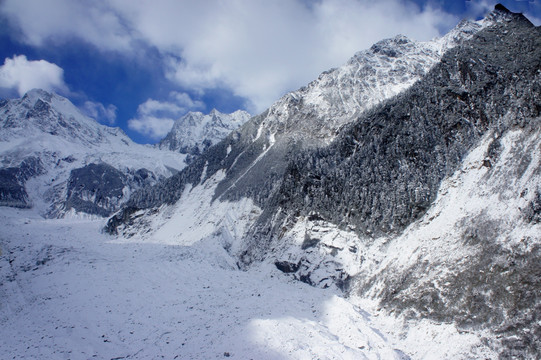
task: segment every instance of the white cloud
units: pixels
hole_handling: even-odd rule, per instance
[[[163,138],[171,129],[174,123],[174,120],[169,118],[160,118],[149,116],[145,116],[147,117],[131,119],[128,122],[128,126],[129,128],[147,136],[154,140],[159,140]]]
[[[2,11],[19,24],[27,42],[38,45],[78,37],[105,51],[120,51],[131,56],[138,54],[138,47],[133,45],[144,43],[157,48],[165,59],[163,65],[169,79],[188,89],[202,91],[218,87],[229,88],[234,94],[248,99],[252,106],[251,111],[261,111],[286,92],[304,85],[323,71],[342,64],[357,51],[367,48],[379,40],[401,33],[418,40],[426,40],[439,35],[438,29],[447,27],[460,20],[428,6],[422,10],[414,3],[404,0],[322,0],[311,2],[304,0],[210,0],[202,1],[180,0],[117,0],[88,2],[68,0],[3,0]]]
[[[204,26],[198,25],[183,31],[191,34],[189,38],[172,38],[167,47],[165,43],[170,30],[165,30],[161,33],[156,29],[150,32],[141,27],[141,34],[153,43],[162,43],[164,49],[174,49],[176,44],[181,49],[180,60],[172,63],[168,75],[184,87],[209,88],[222,85],[231,88],[237,95],[250,99],[255,111],[261,111],[286,92],[297,88],[316,78],[320,72],[342,64],[357,51],[367,48],[381,39],[403,33],[415,39],[426,40],[439,35],[438,28],[443,23],[449,24],[458,21],[448,15],[428,7],[422,13],[416,5],[396,0],[369,1],[365,0],[322,0],[307,7],[302,2],[289,0],[261,1],[240,1],[220,2],[213,6],[213,12],[203,14],[204,18],[198,18]]]
[[[138,113],[143,116],[154,114],[171,114],[175,115],[183,112],[183,108],[176,104],[168,102],[163,102],[153,99],[149,99],[143,103],[139,105],[138,109]]]
[[[0,87],[16,90],[20,96],[32,89],[39,88],[50,91],[58,91],[64,93],[68,93],[68,88],[64,82],[63,75],[63,69],[55,64],[43,60],[29,61],[25,55],[19,55],[12,58],[6,58],[4,64],[0,68]]]
[[[174,91],[169,94],[171,98],[173,98],[175,102],[185,108],[190,109],[203,109],[205,106],[203,102],[197,100],[193,100],[187,93],[183,93]]]
[[[39,46],[46,45],[50,42],[57,44],[76,38],[81,39],[96,46],[100,49],[116,51],[125,51],[133,48],[131,43],[134,39],[134,34],[131,33],[132,29],[124,24],[121,18],[122,14],[109,6],[105,0],[98,0],[90,2],[84,1],[62,0],[6,0],[1,3],[2,12],[17,26],[22,30],[23,39],[26,43]]]
[[[116,121],[116,116],[117,108],[114,104],[110,104],[106,107],[101,103],[98,102],[86,101],[83,106],[82,110],[89,116],[95,119],[100,122],[105,123],[109,125],[114,125]]]
[[[148,99],[143,103],[138,106],[137,113],[137,117],[128,121],[128,127],[155,140],[161,140],[171,129],[175,120],[191,110],[203,109],[204,105],[201,101],[197,101],[192,99],[189,94],[177,92],[171,92],[169,95],[170,101],[160,101],[152,99]]]

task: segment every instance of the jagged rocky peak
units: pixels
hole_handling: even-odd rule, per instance
[[[189,112],[175,122],[171,130],[166,136],[158,145],[160,149],[166,149],[192,155],[198,155],[210,146],[215,144],[227,136],[232,131],[237,129],[245,123],[251,116],[247,111],[239,110],[229,114],[222,113],[214,108],[208,115],[201,112]]]
[[[53,96],[58,96],[45,90],[37,88],[31,90],[30,90],[22,97],[22,101],[26,101],[30,103],[34,103],[38,100],[41,100],[49,103],[53,100]]]
[[[500,3],[496,5],[494,10],[485,18],[489,21],[496,21],[494,22],[503,21],[513,21],[511,20],[520,21],[525,21],[531,24],[531,23],[523,14],[519,13],[514,13],[509,10],[503,5]]]
[[[271,106],[261,125],[262,130],[275,134],[277,140],[282,133],[302,139],[309,143],[326,144],[333,140],[340,128],[371,107],[401,92],[413,84],[428,72],[441,58],[445,52],[471,37],[483,28],[492,24],[494,20],[474,21],[464,20],[443,37],[424,42],[415,41],[401,35],[379,41],[370,48],[358,52],[343,65],[324,72],[315,80],[303,87],[286,95]]]
[[[396,57],[401,55],[400,49],[408,44],[412,44],[413,43],[410,39],[403,35],[397,35],[396,37],[388,39],[382,40],[373,45],[370,49],[373,53],[378,54],[378,53],[392,57]]]
[[[40,118],[54,120],[54,116],[58,116],[55,109],[60,104],[67,105],[68,100],[56,94],[48,92],[42,89],[32,89],[23,95],[23,98],[11,100],[6,100],[6,111],[9,109],[25,111],[25,119]],[[23,126],[23,122],[9,124],[13,127],[18,126]],[[8,104],[12,106],[7,107]]]

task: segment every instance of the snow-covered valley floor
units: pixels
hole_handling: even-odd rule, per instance
[[[0,212],[1,233],[0,240],[0,359],[157,359],[227,359],[398,359],[407,357],[371,323],[370,315],[330,290],[317,289],[293,280],[272,267],[265,264],[246,272],[232,269],[226,253],[207,242],[185,247],[117,239],[100,233],[105,222],[98,220],[44,220],[31,211],[3,208]]]

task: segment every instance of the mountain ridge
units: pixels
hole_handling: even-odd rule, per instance
[[[410,86],[432,66],[436,63],[445,48],[454,46],[491,22],[475,22],[463,22],[444,37],[430,42],[417,43],[398,35],[394,41],[403,56],[394,58],[377,52],[375,48],[359,52],[341,68],[332,69],[323,73],[315,80],[306,86],[285,95],[263,113],[255,116],[241,128],[210,149],[190,167],[190,171],[159,185],[163,192],[152,196],[152,189],[135,195],[127,206],[131,210],[159,205],[163,198],[165,203],[171,204],[178,200],[187,181],[195,185],[223,168],[228,175],[218,184],[214,199],[232,200],[239,199],[248,194],[257,194],[264,189],[272,189],[283,174],[287,165],[287,157],[300,149],[328,144],[342,126],[366,109]],[[261,205],[270,195],[264,191],[253,200]],[[275,164],[269,168],[264,168],[267,163]],[[205,178],[200,177],[206,167]],[[361,54],[364,62],[358,61]],[[367,104],[361,104],[364,97]],[[393,39],[381,41],[389,43]]]

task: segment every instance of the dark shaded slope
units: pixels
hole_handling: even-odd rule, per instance
[[[25,159],[17,167],[0,168],[0,206],[5,206],[25,208],[31,208],[31,202],[27,193],[25,186],[26,181],[33,177],[40,175],[44,172],[43,165],[40,159],[35,157],[30,156]]]
[[[280,189],[252,231],[252,241],[245,254],[244,261],[249,262],[262,257],[273,241],[278,241],[284,227],[297,216],[316,213],[325,220],[353,228],[360,234],[391,234],[399,232],[425,212],[434,200],[442,178],[456,170],[463,157],[489,128],[503,133],[508,127],[525,125],[541,113],[541,31],[521,15],[509,13],[509,19],[483,30],[471,40],[449,51],[427,76],[401,95],[372,110],[344,129],[336,140],[327,148],[300,153],[290,164]]]
[[[510,13],[509,20],[484,30],[468,42],[446,54],[440,63],[422,80],[404,93],[370,112],[343,130],[335,142],[327,148],[299,154],[290,164],[279,192],[253,229],[243,260],[248,263],[268,257],[279,246],[282,234],[301,216],[319,218],[354,229],[365,237],[385,235],[390,241],[407,226],[424,214],[434,201],[442,180],[457,170],[468,153],[488,131],[494,134],[482,165],[490,169],[497,162],[503,145],[499,141],[503,134],[519,129],[524,139],[539,132],[541,109],[541,31],[520,15]],[[541,281],[539,236],[525,235],[517,246],[502,231],[506,218],[505,211],[498,219],[479,214],[456,227],[456,239],[471,256],[453,263],[438,260],[413,262],[407,269],[391,265],[367,278],[359,277],[351,280],[361,295],[374,291],[381,307],[394,314],[404,315],[406,319],[429,319],[435,323],[455,324],[461,331],[489,330],[484,343],[499,352],[501,358],[540,358],[541,340]],[[501,189],[495,189],[494,196],[506,197],[503,191],[511,189],[513,196],[522,197],[526,191],[536,191],[533,199],[522,211],[526,223],[537,224],[539,220],[539,189],[513,188],[540,149],[538,138],[533,146],[515,147],[508,173],[486,175],[501,177]],[[441,241],[442,249],[453,248]],[[428,274],[440,274],[433,278],[427,279]],[[533,177],[541,174],[536,168]]]

